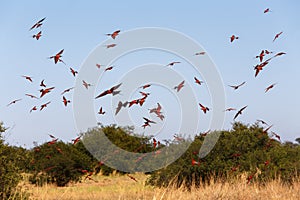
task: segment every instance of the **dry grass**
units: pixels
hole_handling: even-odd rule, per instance
[[[247,184],[244,177],[224,183],[219,180],[212,180],[209,185],[203,185],[199,188],[194,188],[189,192],[182,188],[178,189],[171,187],[158,189],[150,186],[145,186],[145,182],[148,176],[141,174],[135,174],[134,176],[138,181],[137,183],[126,176],[113,175],[109,177],[101,176],[94,177],[97,182],[89,180],[82,183],[72,184],[67,187],[58,188],[52,185],[48,185],[41,187],[33,186],[27,183],[23,183],[20,187],[24,190],[27,190],[31,195],[30,199],[49,200],[59,199],[60,200],[92,200],[96,199],[107,200],[112,200],[116,199],[125,200],[137,199],[144,200],[170,200],[209,199],[232,199],[236,200],[259,199],[291,199],[300,200],[300,181],[296,181],[292,186],[282,185],[279,180],[273,181],[268,183],[264,186],[260,186],[256,183]]]

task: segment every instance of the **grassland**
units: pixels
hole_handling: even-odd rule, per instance
[[[229,182],[223,182],[220,180],[213,180],[208,184],[204,184],[199,188],[194,188],[190,191],[187,191],[183,188],[176,189],[171,186],[167,188],[157,188],[145,185],[145,182],[148,176],[141,174],[136,174],[132,175],[138,180],[136,182],[128,177],[115,174],[108,177],[99,175],[93,177],[95,181],[91,180],[87,180],[80,183],[70,184],[66,187],[57,187],[53,185],[46,185],[42,187],[33,186],[26,182],[26,181],[20,184],[21,189],[30,193],[30,199],[47,200],[92,200],[96,199],[107,200],[115,200],[113,199],[126,200],[136,199],[143,200],[169,200],[210,199],[233,199],[237,200],[258,199],[269,199],[300,200],[300,181],[295,181],[293,185],[282,185],[280,179],[267,183],[263,186],[260,185],[254,182],[247,184],[246,177],[243,176]]]

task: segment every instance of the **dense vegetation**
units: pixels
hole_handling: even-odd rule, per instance
[[[161,187],[165,187],[172,183],[177,187],[184,186],[188,188],[192,186],[198,186],[203,182],[209,182],[211,177],[216,177],[228,180],[232,177],[238,176],[244,173],[247,174],[246,180],[250,185],[253,180],[256,180],[263,184],[270,180],[280,176],[284,183],[290,183],[300,172],[300,138],[296,140],[299,144],[288,142],[282,143],[279,138],[269,134],[261,127],[257,124],[250,125],[246,125],[239,123],[235,123],[230,131],[212,132],[207,135],[200,134],[194,138],[192,143],[184,154],[173,163],[162,169],[150,173],[151,175],[147,182],[148,184]],[[186,141],[182,140],[177,140],[167,144],[160,144],[149,137],[135,137],[132,127],[119,127],[113,125],[105,127],[97,127],[82,134],[80,140],[66,143],[55,138],[43,144],[35,144],[35,147],[31,149],[26,149],[19,147],[10,146],[4,142],[0,133],[0,199],[6,199],[18,193],[14,190],[21,179],[23,173],[30,174],[30,183],[38,185],[42,185],[45,183],[53,183],[59,186],[64,186],[71,182],[75,182],[88,180],[93,180],[93,175],[100,172],[104,175],[108,175],[115,170],[105,165],[106,158],[97,159],[90,154],[83,143],[91,142],[96,142],[93,137],[98,134],[103,133],[113,143],[120,148],[131,152],[140,153],[153,152],[150,164],[154,164],[157,157],[156,155],[162,147],[166,147],[171,148]],[[220,137],[216,145],[210,153],[206,157],[199,159],[199,150],[205,138],[220,133]],[[112,151],[108,156],[116,156],[119,151]],[[1,122],[0,127],[1,134],[6,131]]]

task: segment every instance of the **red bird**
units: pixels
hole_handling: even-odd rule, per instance
[[[121,85],[123,83],[121,83],[117,85],[112,87],[109,89],[103,92],[94,98],[96,99],[104,96],[108,94],[112,94],[113,96],[120,93],[120,91],[116,91]]]
[[[88,87],[92,86],[92,85],[83,80],[82,79],[83,85],[87,90],[88,88]]]
[[[32,111],[36,111],[37,109],[37,107],[35,106],[32,108],[31,108],[29,112],[31,113]]]
[[[261,70],[263,70],[263,66],[264,68],[268,63],[269,65],[269,61],[272,59],[269,59],[265,61],[264,62],[259,64],[254,67],[254,69],[256,72],[255,73],[255,77],[258,75]]]
[[[274,57],[274,58],[278,56],[281,56],[287,54],[284,52],[281,52],[277,53]]]
[[[277,83],[273,83],[275,84],[272,84],[265,89],[265,94],[267,92],[274,87]]]
[[[48,107],[46,106],[52,102],[50,101],[46,103],[41,105],[40,110],[40,111],[44,109],[46,107]]]
[[[56,138],[48,142],[48,144],[49,146],[55,144],[57,142],[58,138]]]
[[[151,86],[151,84],[146,84],[140,87],[141,88],[145,89]]]
[[[63,102],[65,106],[68,106],[66,105],[72,101],[66,99],[64,95],[63,98]]]
[[[156,122],[150,120],[144,117],[142,118],[145,120],[144,125],[141,126],[145,129],[145,127],[150,126],[150,123],[152,123],[156,124]]]
[[[278,37],[279,39],[279,36],[284,32],[279,32],[281,33],[276,34],[273,40],[273,43]]]
[[[27,96],[31,98],[40,99],[34,95],[28,94],[24,94]]]
[[[184,82],[186,81],[182,81],[180,84],[174,87],[175,91],[177,88],[177,92],[179,92],[182,88],[183,86],[184,88]]]
[[[260,54],[261,55],[259,55],[255,57],[260,59],[260,62],[262,62],[265,55],[265,50],[262,50]]]
[[[36,38],[36,40],[40,40],[39,39],[42,35],[42,31],[39,31],[39,32],[31,37]]]
[[[267,166],[271,163],[269,162],[271,161],[267,160],[264,162],[265,166]]]
[[[114,32],[110,34],[105,34],[108,36],[110,36],[114,39],[119,35],[120,31],[121,30],[118,30],[114,31]]]
[[[224,112],[229,111],[233,111],[237,109],[233,108],[230,107],[230,108],[225,109]]]
[[[109,71],[113,69],[113,66],[109,66],[111,67],[107,67],[105,70],[105,71]]]
[[[240,38],[238,36],[232,35],[230,38],[230,42],[234,42],[232,41],[236,40]]]
[[[236,90],[240,87],[246,83],[245,81],[241,83],[241,84],[233,86],[234,85],[229,85],[227,86],[234,88],[232,89]]]
[[[206,114],[207,111],[209,111],[209,108],[204,106],[200,103],[199,104],[199,105],[202,111]]]
[[[264,13],[267,13],[272,11],[268,8],[264,10]]]
[[[73,89],[75,88],[73,87],[66,89],[60,94],[62,95],[67,92],[69,92]]]
[[[17,102],[23,100],[21,99],[17,99],[12,101],[6,106],[9,106],[16,103]]]
[[[31,30],[35,28],[38,28],[42,26],[42,22],[47,18],[44,18],[40,20],[33,25],[30,29]]]
[[[78,75],[78,71],[77,71],[70,67],[70,70],[74,77],[76,76],[77,73]]]
[[[157,141],[154,137],[152,140],[153,140],[153,148],[155,149],[157,146]]]
[[[80,135],[79,137],[78,137],[74,139],[72,139],[73,143],[73,145],[74,145],[79,142],[79,141],[81,137]]]
[[[61,62],[65,64],[63,60],[61,60],[62,54],[64,50],[63,48],[62,50],[55,55],[48,58],[50,59],[54,59],[54,63],[57,64],[57,62]]]
[[[40,98],[44,96],[46,94],[50,92],[52,91],[50,90],[52,90],[56,87],[52,87],[48,88],[39,90],[41,94],[40,97]]]
[[[106,45],[107,50],[108,48],[112,48],[116,46],[118,44],[110,44]]]
[[[273,126],[274,125],[270,125],[270,126],[263,130],[263,134],[267,134],[267,133]]]
[[[118,105],[116,109],[115,115],[117,115],[119,111],[120,111],[122,107],[126,107],[128,104],[128,102],[121,103],[123,102],[119,101],[118,104]]]
[[[249,175],[247,178],[247,183],[248,185],[253,178],[253,175]]]
[[[249,106],[245,106],[239,110],[234,117],[234,121],[239,115],[241,115],[243,110],[247,108]]]
[[[193,157],[191,162],[192,166],[197,165],[199,166],[200,164],[200,162],[195,160]]]
[[[202,52],[198,52],[193,55],[199,56],[197,55],[205,55],[207,53],[203,51]]]
[[[23,77],[27,80],[31,82],[33,82],[32,77],[23,75],[22,77]]]
[[[99,70],[101,67],[102,66],[104,65],[102,65],[97,63],[96,66]]]
[[[194,76],[195,83],[199,84],[200,85],[205,82],[199,80],[195,77]]]
[[[46,87],[45,83],[44,85],[44,80],[42,80],[40,84],[41,87]]]
[[[169,63],[165,66],[174,66],[176,64],[182,63],[177,61],[176,61],[174,62]]]
[[[105,110],[104,112],[102,106],[99,110],[98,114],[104,115],[105,114]]]

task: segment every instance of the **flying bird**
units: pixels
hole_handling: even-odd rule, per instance
[[[73,145],[74,145],[79,142],[79,141],[81,137],[80,135],[79,137],[78,137],[74,139],[72,139]]]
[[[206,114],[207,111],[209,111],[209,108],[204,106],[200,103],[199,104],[199,105],[202,111]]]
[[[205,55],[207,53],[203,51],[202,52],[198,52],[193,55],[199,56],[200,55]]]
[[[112,94],[113,96],[120,93],[120,91],[116,91],[121,85],[123,83],[121,83],[117,85],[112,87],[109,89],[103,92],[94,98],[96,99],[104,96],[108,94]]]
[[[200,85],[205,82],[201,81],[195,77],[194,76],[195,83],[199,84]]]
[[[265,61],[264,62],[259,64],[254,67],[255,73],[255,77],[258,75],[261,70],[263,70],[263,69],[268,63],[269,65],[269,61],[272,59],[269,59]]]
[[[52,91],[50,90],[52,90],[56,87],[52,87],[48,88],[39,90],[41,94],[40,97],[41,98],[46,94],[50,92]]]
[[[273,83],[275,84],[272,84],[265,89],[265,93],[266,93],[276,85],[278,83]]]
[[[141,126],[145,129],[148,125],[149,127],[151,122],[152,123],[156,124],[156,122],[152,121],[147,118],[143,117],[144,121],[145,120],[143,125]]]
[[[44,80],[42,80],[40,84],[41,87],[46,87],[45,83],[44,85]]]
[[[66,89],[60,94],[62,95],[67,92],[69,92],[73,89],[75,88],[73,87]]]
[[[65,106],[68,106],[66,105],[72,101],[66,99],[64,95],[63,98],[63,102]]]
[[[276,134],[275,132],[271,131],[272,135],[276,137],[280,142],[281,140],[281,139],[280,135]]]
[[[105,45],[107,49],[110,48],[112,48],[116,46],[118,44],[113,44],[115,43],[111,44]]]
[[[120,101],[119,100],[118,105],[116,109],[115,115],[117,115],[121,109],[122,107],[126,107],[128,104],[128,102],[127,101],[123,103]]]
[[[17,99],[12,101],[8,104],[6,105],[9,106],[18,102],[19,101],[23,100],[21,99]]]
[[[264,125],[268,125],[268,123],[267,123],[263,120],[259,119],[256,121]]]
[[[64,49],[63,49],[56,54],[56,55],[48,57],[50,58],[48,59],[54,59],[54,63],[57,64],[57,62],[61,62],[65,64],[63,60],[61,59],[62,55],[62,54],[64,51]]]
[[[119,35],[120,31],[121,30],[117,30],[115,31],[113,33],[107,34],[105,35],[110,36],[113,38],[111,39],[114,39]]]
[[[105,110],[104,112],[102,106],[99,110],[98,114],[104,115],[105,114]]]
[[[30,29],[31,30],[35,28],[38,28],[42,26],[42,22],[47,18],[44,18],[40,20],[33,25]]]
[[[230,42],[234,42],[232,41],[236,40],[240,38],[238,36],[232,35],[230,38]]]
[[[278,40],[279,36],[284,32],[279,32],[281,33],[276,34],[273,40],[273,43],[277,38]]]
[[[240,87],[246,83],[245,81],[240,84],[238,85],[229,85],[227,86],[234,88],[232,89],[236,90]]]
[[[264,10],[264,13],[268,13],[272,11],[268,8]]]
[[[31,36],[37,40],[39,40],[39,39],[42,35],[42,31],[40,31],[36,34],[35,34]]]
[[[149,109],[150,111],[148,112],[153,113],[155,113],[159,119],[160,118],[163,122],[164,117],[165,119],[164,115],[162,115],[161,109],[162,109],[161,105],[158,103],[157,102],[157,107],[155,108]]]
[[[113,69],[113,66],[109,66],[111,67],[107,67],[105,70],[105,71],[109,71]]]
[[[50,101],[46,103],[41,105],[40,110],[40,111],[47,107],[47,105],[48,105],[52,102]]]
[[[70,71],[73,75],[75,78],[76,74],[78,74],[78,71],[77,71],[70,67]]]
[[[32,111],[36,111],[37,109],[37,107],[35,106],[31,108],[29,112],[31,113]]]
[[[23,75],[22,77],[23,77],[27,80],[31,82],[33,82],[32,77]]]
[[[178,91],[176,92],[179,92],[182,88],[183,86],[184,88],[184,82],[186,81],[183,81],[178,85],[173,88]]]
[[[274,125],[270,125],[270,126],[263,130],[263,134],[267,134],[267,133],[273,126]]]
[[[145,89],[151,86],[151,84],[146,84],[142,86],[139,88]]]
[[[229,111],[233,111],[237,109],[233,108],[230,107],[230,108],[225,109],[224,112]]]
[[[102,67],[100,66],[104,66],[103,65],[96,63],[96,67],[99,69]]]
[[[87,89],[89,88],[87,87],[93,86],[91,84],[86,82],[87,81],[82,80],[83,84],[83,86]]]
[[[239,110],[236,114],[233,119],[235,120],[238,116],[242,114],[242,111],[248,107],[249,106],[245,106]]]
[[[176,64],[182,63],[177,61],[176,61],[174,62],[169,63],[165,66],[174,66]]]
[[[27,96],[31,98],[40,99],[34,95],[28,94],[24,94]]]
[[[287,54],[284,52],[280,52],[278,53],[275,55],[274,54],[274,58],[280,56]]]

